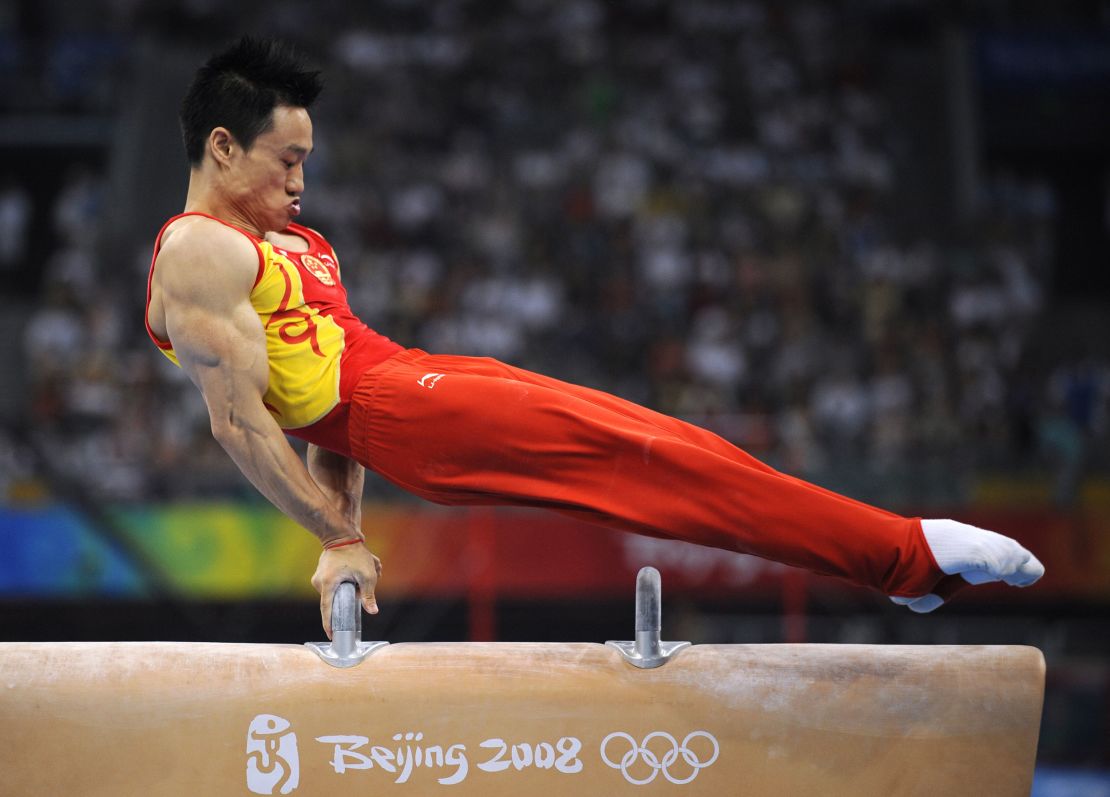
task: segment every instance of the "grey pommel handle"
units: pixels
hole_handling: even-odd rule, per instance
[[[331,630],[332,642],[306,642],[305,644],[330,665],[339,668],[349,668],[359,664],[372,653],[388,645],[386,641],[365,642],[361,641],[362,627],[362,606],[358,596],[356,584],[345,580],[337,586],[332,597]]]
[[[661,642],[661,577],[659,571],[652,567],[644,567],[638,572],[636,585],[634,641],[607,641],[606,645],[617,649],[629,664],[642,669],[652,669],[664,665],[677,652],[689,646],[689,642]]]

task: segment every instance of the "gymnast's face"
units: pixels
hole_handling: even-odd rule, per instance
[[[311,118],[304,108],[278,106],[274,109],[270,128],[256,137],[250,148],[245,150],[231,138],[217,146],[217,159],[221,161],[221,181],[223,192],[235,216],[261,234],[272,231],[282,231],[301,211],[300,197],[304,189],[304,162],[313,147]]]

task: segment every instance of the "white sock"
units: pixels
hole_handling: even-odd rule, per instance
[[[940,569],[947,575],[958,574],[972,585],[1001,581],[1013,586],[1026,587],[1037,581],[1044,573],[1044,567],[1034,555],[1014,540],[991,531],[948,519],[922,519],[923,533]],[[916,598],[891,597],[892,601],[919,613],[928,613],[944,603],[935,593]]]
[[[926,519],[921,521],[925,538],[941,570],[948,575],[960,574],[968,583],[975,584],[1002,581],[1012,586],[1025,587],[1031,585],[1044,574],[1044,567],[1034,555],[1014,540],[994,532],[952,520],[944,519],[932,520]]]
[[[943,604],[943,599],[934,594],[928,594],[919,598],[897,597],[890,596],[891,601],[897,604],[906,606],[911,610],[918,613],[929,613]]]

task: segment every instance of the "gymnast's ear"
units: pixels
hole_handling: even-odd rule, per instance
[[[240,147],[232,134],[226,127],[218,126],[210,131],[207,141],[207,148],[217,165],[224,167],[229,166],[236,150]]]

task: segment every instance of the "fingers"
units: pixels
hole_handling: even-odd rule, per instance
[[[331,596],[334,589],[329,589],[328,579],[324,569],[324,558],[322,554],[320,562],[310,582],[320,595],[320,612],[323,629],[328,639],[331,640]]]
[[[321,595],[320,604],[321,619],[326,635],[331,639],[331,617],[332,601],[335,591],[341,583],[348,581],[354,583],[359,592],[362,608],[371,615],[379,613],[375,592],[381,569],[380,559],[374,555],[364,546],[351,545],[323,551],[317,568],[311,582]]]
[[[377,614],[379,610],[376,601],[375,593],[376,585],[381,573],[381,563],[377,556],[371,555],[373,564],[373,574],[371,578],[366,578],[359,584],[363,607],[367,613],[372,615]]]
[[[371,560],[369,572],[359,572],[358,586],[364,610],[371,615],[377,614],[379,610],[376,602],[375,589],[381,574],[381,562],[377,556],[370,554]]]

